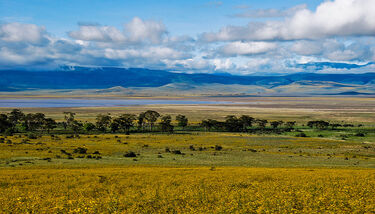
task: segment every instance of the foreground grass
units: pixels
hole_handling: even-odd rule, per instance
[[[56,169],[52,168],[36,169],[1,169],[0,174],[0,212],[5,213],[323,213],[375,213],[375,170],[319,169],[296,169],[229,167],[210,168],[206,167],[182,168],[135,166],[136,167],[115,167],[72,169]]]
[[[0,144],[0,213],[375,213],[375,145],[371,142],[362,142],[358,140],[345,140],[311,137],[301,138],[290,136],[266,135],[255,135],[240,133],[221,133],[185,132],[173,134],[133,134],[129,136],[120,134],[81,135],[72,137],[71,135],[42,136],[36,139],[30,139],[24,135],[6,136]],[[134,151],[137,157],[124,157],[130,151]],[[86,148],[85,152],[79,152],[80,148]]]

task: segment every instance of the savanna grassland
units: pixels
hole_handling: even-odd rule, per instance
[[[238,103],[230,105],[164,105],[100,108],[23,108],[24,113],[42,112],[58,121],[63,119],[63,111],[75,112],[77,120],[94,121],[97,114],[110,113],[114,116],[126,113],[139,113],[148,109],[171,115],[185,114],[193,128],[183,130],[177,127],[174,133],[132,133],[128,135],[121,133],[44,133],[32,137],[27,133],[18,133],[0,138],[0,213],[7,213],[375,213],[375,98],[232,98],[221,98],[239,102],[248,101],[252,103]],[[194,128],[204,119],[224,120],[225,116],[243,114],[270,120],[293,120],[297,122],[295,130],[281,133],[244,133],[205,131]],[[356,126],[324,130],[319,130],[306,126],[308,120],[326,120],[337,123],[351,123]],[[8,112],[12,109],[2,108],[0,112]]]

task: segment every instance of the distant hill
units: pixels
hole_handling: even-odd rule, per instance
[[[193,93],[226,94],[226,93],[235,94],[319,94],[362,95],[375,93],[375,73],[355,74],[328,74],[306,73],[299,73],[281,76],[240,76],[216,74],[197,74],[175,73],[166,71],[135,68],[130,69],[106,67],[99,68],[79,67],[63,67],[59,70],[43,71],[9,70],[0,70],[0,91],[5,92],[40,90],[88,90],[94,89],[99,93],[122,93],[130,90],[134,93],[138,92],[179,93]]]

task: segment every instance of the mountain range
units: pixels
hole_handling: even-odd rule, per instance
[[[45,90],[52,91],[77,91],[90,93],[129,94],[190,94],[213,95],[308,95],[370,95],[375,94],[375,73],[353,74],[331,74],[309,73],[298,73],[285,75],[269,76],[239,76],[227,74],[198,74],[176,73],[160,70],[156,70],[137,68],[91,67],[72,67],[64,66],[57,70],[43,71],[13,70],[0,70],[0,92],[25,92]]]

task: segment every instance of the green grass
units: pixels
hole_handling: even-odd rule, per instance
[[[136,134],[128,136],[107,134],[97,135],[82,135],[78,138],[66,138],[63,134],[57,138],[46,136],[36,139],[25,141],[26,137],[18,136],[7,137],[5,141],[9,140],[13,143],[0,143],[0,167],[29,167],[50,166],[59,167],[63,166],[76,167],[83,167],[89,165],[99,166],[112,165],[148,165],[171,166],[235,166],[258,167],[338,167],[375,168],[375,144],[351,141],[347,141],[324,138],[300,138],[289,136],[267,135],[255,135],[236,133],[213,133],[195,132],[182,134]],[[74,148],[83,147],[88,149],[87,154],[74,153]],[[133,151],[138,154],[135,158],[123,157],[127,151]],[[174,154],[166,151],[167,147],[171,151],[177,150],[184,154]],[[71,153],[72,159],[60,150]],[[214,146],[221,146],[222,150],[217,150]],[[92,154],[97,150],[101,155]],[[88,154],[94,158],[87,158]],[[101,159],[94,159],[100,155]],[[194,147],[193,151],[190,146]]]

